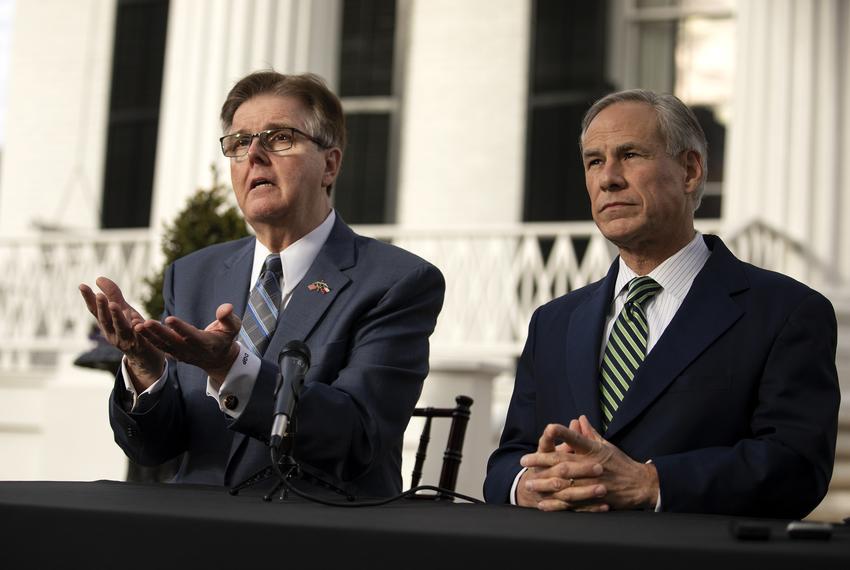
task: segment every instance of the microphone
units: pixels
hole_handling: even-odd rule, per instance
[[[273,422],[270,439],[270,446],[278,449],[293,415],[304,383],[304,379],[310,366],[310,350],[306,344],[298,340],[293,340],[288,343],[281,352],[278,359],[279,369],[278,381],[275,390],[275,400]]]

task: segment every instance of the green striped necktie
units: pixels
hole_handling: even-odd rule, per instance
[[[663,288],[649,276],[635,277],[629,282],[626,301],[613,326],[605,348],[601,366],[600,396],[603,416],[603,430],[607,429],[627,392],[639,367],[645,358],[649,328],[644,306],[651,299]]]

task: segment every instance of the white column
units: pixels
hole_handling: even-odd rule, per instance
[[[404,79],[400,173],[397,220],[405,225],[463,222],[513,222],[521,220],[523,191],[530,21],[530,2],[526,0],[416,0],[412,3],[408,48]]]
[[[840,208],[837,213],[839,221],[838,228],[840,233],[838,237],[839,248],[837,254],[836,261],[841,274],[846,277],[850,276],[850,219],[850,72],[848,68],[847,54],[850,53],[850,40],[847,35],[850,30],[850,2],[844,0],[837,21],[838,29],[842,31],[838,38],[841,44],[838,50],[840,64],[844,70],[839,85],[840,94],[839,108],[841,109],[842,121],[838,128],[843,135],[841,146],[842,152],[838,159],[841,169],[838,179],[840,187]]]
[[[850,278],[850,230],[844,221],[850,213],[850,117],[850,68],[847,64],[848,43],[846,32],[850,18],[850,0],[752,0],[738,4],[736,91],[738,95],[734,108],[728,153],[723,217],[729,232],[759,219],[804,245],[814,262],[800,268],[796,276],[818,287],[830,288]],[[818,266],[836,268],[836,275],[812,269]]]
[[[221,136],[219,120],[220,109],[227,93],[236,81],[251,71],[273,68],[283,73],[312,71],[324,76],[333,84],[335,78],[326,76],[336,70],[340,0],[171,0],[170,7],[157,153],[151,225],[157,232],[185,206],[186,199],[198,189],[210,187],[210,165],[216,164],[225,181],[229,183],[229,164],[221,155],[217,139]]]
[[[44,226],[93,229],[98,227],[103,182],[115,9],[115,0],[44,0],[39,2],[19,1],[15,3],[5,133],[0,184],[0,234],[19,235],[34,229],[34,223]]]

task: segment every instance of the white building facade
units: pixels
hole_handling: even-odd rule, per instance
[[[709,189],[698,228],[721,234],[741,257],[807,282],[831,298],[840,320],[838,366],[844,395],[837,464],[830,496],[817,513],[827,519],[850,511],[850,229],[840,221],[850,218],[850,73],[847,63],[850,0],[610,0],[606,2],[557,2],[550,0],[45,0],[16,3],[6,130],[0,181],[0,432],[0,479],[122,479],[127,467],[122,453],[112,441],[105,410],[111,379],[104,373],[71,366],[74,357],[91,346],[85,336],[91,323],[75,287],[102,274],[113,276],[136,302],[146,294],[142,281],[159,265],[159,233],[198,188],[211,186],[210,165],[226,175],[229,166],[218,148],[220,106],[231,85],[255,69],[320,73],[343,99],[352,139],[335,196],[340,213],[364,233],[396,242],[438,264],[448,279],[446,303],[432,341],[432,370],[421,399],[423,405],[450,406],[462,392],[474,398],[458,490],[480,497],[486,457],[496,444],[529,317],[535,306],[604,275],[614,253],[589,220],[577,146],[580,114],[591,101],[610,90],[640,86],[673,92],[705,113],[712,152]],[[426,481],[436,481],[442,439],[435,434]],[[415,446],[417,422],[411,422],[410,447]]]

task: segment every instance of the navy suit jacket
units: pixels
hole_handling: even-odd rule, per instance
[[[141,413],[126,413],[118,399],[126,390],[120,372],[110,400],[110,420],[116,440],[130,458],[142,465],[154,465],[183,454],[174,482],[225,485],[233,485],[270,463],[267,441],[271,427],[278,355],[289,340],[303,340],[311,350],[311,365],[298,406],[298,428],[293,455],[309,470],[319,471],[327,480],[360,495],[387,496],[401,491],[401,440],[428,371],[429,340],[444,298],[445,282],[435,266],[399,248],[357,235],[338,216],[333,229],[301,283],[294,290],[266,350],[255,387],[245,410],[236,421],[221,412],[215,400],[206,395],[207,374],[201,369],[181,362],[170,362],[167,383],[153,406]],[[251,277],[254,237],[204,248],[177,261],[168,268],[164,284],[165,311],[201,328],[214,321],[216,308],[223,303],[233,303],[237,314],[244,314]],[[324,281],[330,290],[327,294],[306,287],[316,281]]]
[[[639,462],[651,460],[659,471],[662,510],[798,518],[810,512],[826,493],[833,466],[840,398],[835,363],[837,328],[833,307],[822,295],[790,278],[737,260],[716,236],[703,237],[712,254],[696,278],[681,307],[643,363],[604,437]],[[550,423],[566,424],[583,413],[602,434],[599,398],[599,358],[606,317],[613,298],[619,263],[615,259],[605,279],[565,295],[539,308],[532,318],[499,448],[491,455],[484,490],[487,501],[506,503],[523,454],[534,452],[543,429]]]

